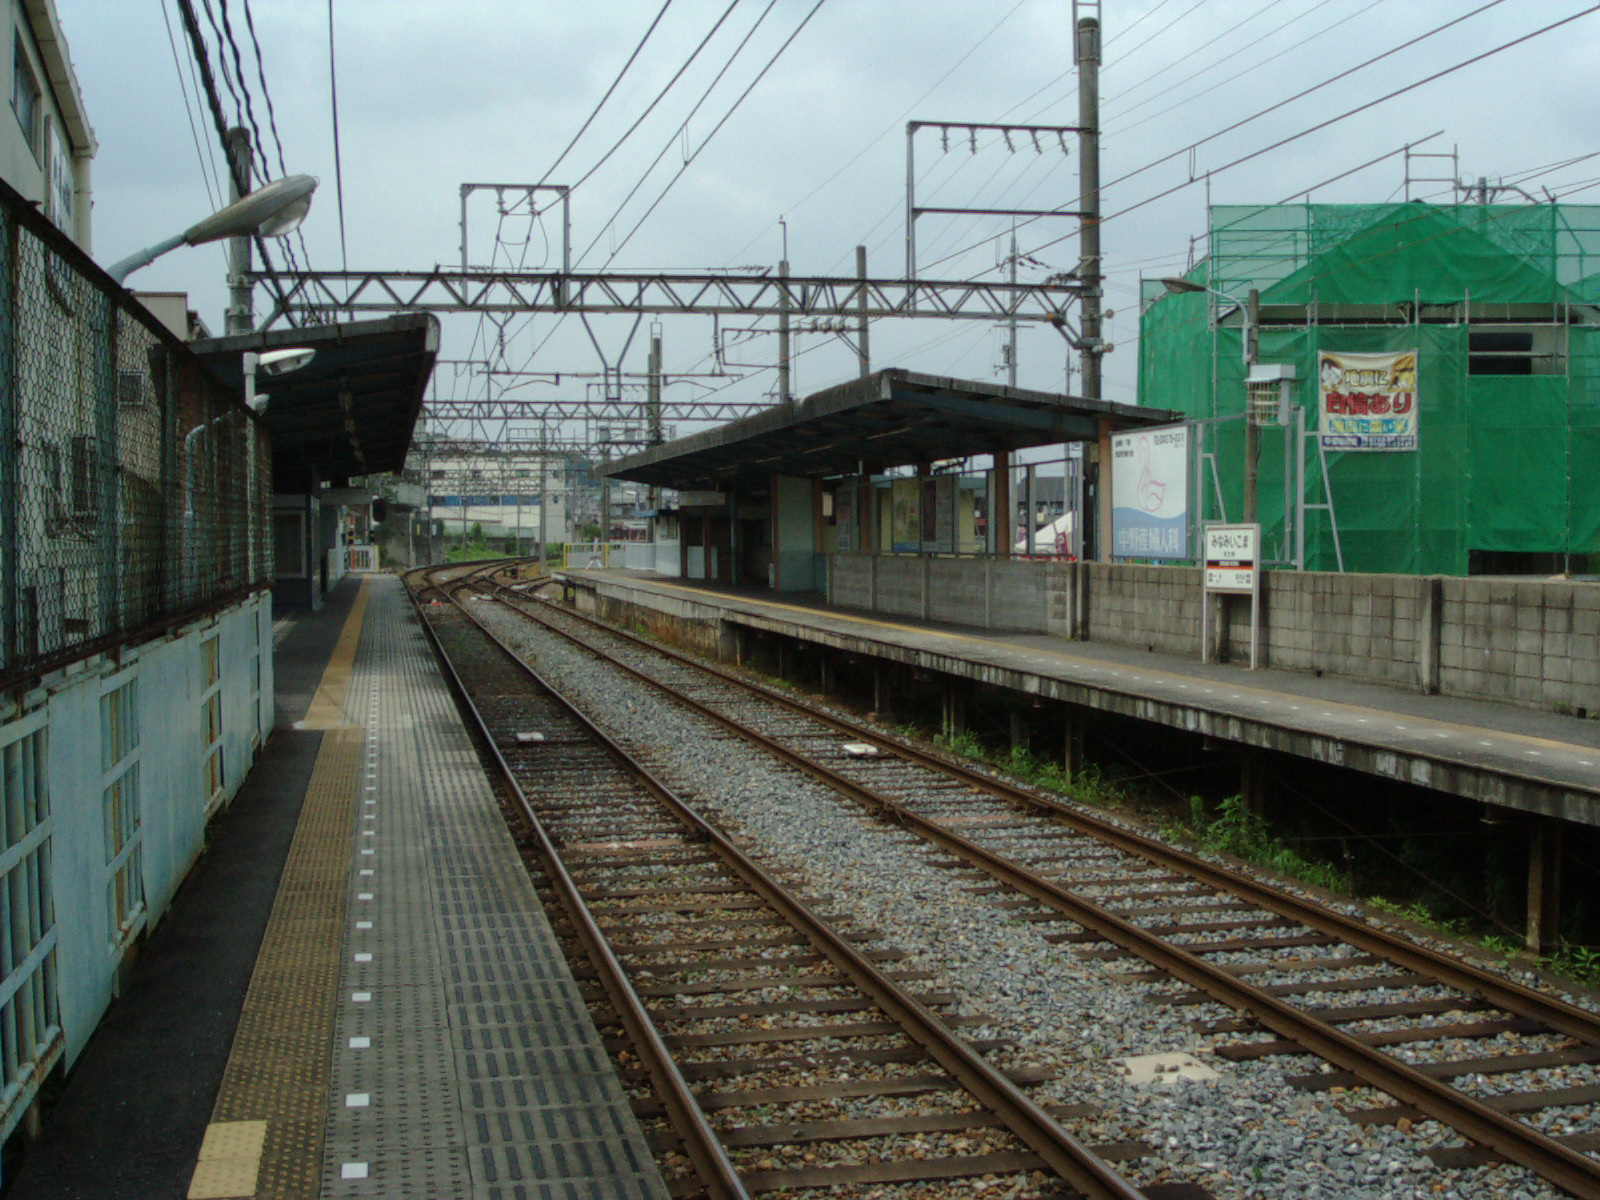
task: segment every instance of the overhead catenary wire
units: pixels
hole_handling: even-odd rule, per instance
[[[1270,30],[1263,31],[1247,42],[1227,46],[1222,55],[1163,88],[1135,102],[1103,114],[1102,124],[1108,127],[1114,122],[1156,101],[1207,73],[1226,67],[1234,71],[1225,82],[1234,82],[1246,72],[1237,66],[1250,50],[1329,5],[1335,0],[1318,0],[1310,6],[1298,12]],[[1337,22],[1286,47],[1279,54],[1305,48],[1312,41],[1339,23]],[[1120,99],[1125,99],[1139,84],[1121,90]],[[1347,15],[1343,20],[1352,19],[1367,9],[1362,9]],[[1249,70],[1266,59],[1252,59]],[[1153,75],[1140,82],[1147,82],[1157,76]],[[1375,0],[1371,7],[1382,0]]]
[[[731,0],[727,7],[674,74],[628,128],[604,154],[578,179],[569,187],[574,191],[593,176],[616,152],[628,139],[666,96],[707,46],[741,1]]]
[[[884,139],[896,131],[915,108],[926,100],[966,62],[1022,7],[1026,0],[1018,0],[986,33],[970,46],[962,56],[937,80],[882,131],[862,147],[844,163],[799,199],[786,207],[785,212],[792,213],[824,190]],[[739,259],[768,231],[767,226],[731,256],[733,260]]]
[[[1472,18],[1501,5],[1508,0],[1490,0],[1469,12],[1453,18],[1349,68],[1328,77],[1284,99],[1251,114],[1166,155],[1161,156],[1102,185],[1108,189],[1194,150],[1304,98],[1333,85],[1347,81],[1351,75],[1383,61]],[[1385,101],[1479,59],[1474,58],[1352,110],[1351,114]],[[1481,56],[1485,57],[1519,43],[1512,41]],[[1537,36],[1567,22],[1563,21],[1526,36]],[[1330,119],[1329,124],[1342,117]]]
[[[1102,225],[1215,176],[1258,158],[1416,89],[1549,33],[1595,12],[1595,8],[1586,8],[1439,70],[1344,111],[1227,162],[1121,208],[1101,218]],[[1066,235],[1032,247],[1029,252],[1036,254],[1075,235]],[[983,244],[979,243],[944,256],[939,262],[947,261]],[[1466,15],[1469,17],[1504,2],[1504,0],[1491,0],[1488,4]],[[1121,182],[1147,169],[1153,162],[1112,182]],[[1448,26],[1440,26],[1413,40],[1409,44],[1438,32]],[[1285,101],[1272,106],[1255,116],[1280,108]],[[1234,128],[1256,118],[1252,116],[1229,128]],[[1166,161],[1175,155],[1168,155],[1156,162]],[[1391,50],[1378,57],[1386,57],[1395,52]],[[1208,141],[1225,130],[1201,140]],[[1448,24],[1458,23],[1463,17]],[[1309,94],[1314,88],[1300,94]],[[1363,65],[1370,65],[1376,58]]]
[[[328,0],[328,50],[332,136],[342,269],[348,271],[348,261],[345,211],[342,181],[342,160],[340,138],[338,93],[336,67],[335,40],[334,0]]]
[[[674,0],[665,0],[662,6],[610,85],[569,142],[538,181],[540,185],[546,183],[597,117],[633,65],[672,4]]]
[[[668,182],[662,191],[609,255],[607,262],[613,261],[638,230],[666,197],[673,187],[763,79],[823,6],[826,0],[817,0],[796,27],[772,55],[707,135],[686,158],[684,163]]]

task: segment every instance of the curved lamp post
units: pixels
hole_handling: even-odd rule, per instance
[[[308,175],[293,175],[270,183],[246,195],[179,234],[136,252],[111,266],[107,271],[119,285],[133,272],[181,245],[192,245],[254,234],[271,237],[285,236],[297,227],[307,214],[318,179]]]

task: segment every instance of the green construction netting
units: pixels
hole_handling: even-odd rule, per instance
[[[1308,432],[1317,428],[1317,351],[1418,351],[1418,450],[1405,452],[1332,452],[1326,458],[1346,571],[1466,574],[1474,554],[1600,554],[1600,314],[1586,307],[1600,300],[1600,207],[1396,205],[1219,207],[1212,212],[1211,255],[1186,277],[1240,301],[1253,286],[1280,319],[1286,308],[1304,307],[1303,326],[1267,325],[1260,336],[1259,361],[1292,364]],[[1139,402],[1205,419],[1242,413],[1245,392],[1238,305],[1201,292],[1172,295],[1149,280],[1140,327]],[[1465,321],[1369,324],[1329,311],[1333,305],[1410,305],[1471,303],[1481,323],[1480,305],[1536,306],[1495,315],[1496,327],[1534,325],[1545,353],[1528,374],[1486,374]],[[1293,549],[1283,513],[1294,504],[1284,476],[1296,453],[1288,430],[1261,429],[1258,508],[1268,555],[1287,560]],[[1243,498],[1244,422],[1210,424],[1200,438],[1214,458],[1220,509],[1209,473],[1201,488],[1203,519],[1239,519]],[[1337,558],[1327,513],[1310,512],[1306,532],[1307,567],[1333,570]],[[1308,502],[1324,499],[1313,438],[1306,443]]]

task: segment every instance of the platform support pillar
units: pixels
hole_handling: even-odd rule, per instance
[[[1009,740],[1010,748],[1013,754],[1027,747],[1027,734],[1026,725],[1020,712],[1013,710],[1009,715]]]
[[[1084,725],[1081,710],[1076,706],[1068,704],[1065,708],[1065,727],[1063,767],[1068,778],[1074,778],[1085,769],[1085,748]]]
[[[996,558],[1006,559],[1010,558],[1013,536],[1014,516],[1011,497],[1011,479],[1010,475],[1011,455],[1009,451],[998,451],[993,456],[993,475],[990,510],[988,525],[990,530],[992,552]]]
[[[1534,817],[1529,832],[1528,887],[1525,946],[1531,954],[1543,956],[1560,944],[1559,918],[1561,873],[1561,828],[1558,822],[1545,817]]]
[[[1265,781],[1258,754],[1246,749],[1242,756],[1240,767],[1240,795],[1244,810],[1253,816],[1265,817]]]
[[[887,665],[879,661],[873,665],[872,682],[873,711],[881,721],[891,718],[890,690]]]
[[[826,649],[819,647],[819,676],[821,693],[824,698],[830,697],[835,689],[835,667],[832,657]]]
[[[945,737],[953,739],[965,732],[965,686],[962,680],[951,678],[945,683],[943,694],[943,726]]]

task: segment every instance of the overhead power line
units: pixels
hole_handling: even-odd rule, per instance
[[[1388,101],[1571,23],[1596,11],[1592,6],[1410,83],[1247,154],[1205,173],[1209,176],[1217,174],[1252,160]],[[1109,221],[1146,206],[1197,181],[1189,180],[1125,207],[1102,219]],[[1469,17],[1505,1],[1491,0],[1490,4],[1483,6]]]
[[[200,165],[203,182],[213,209],[221,207],[224,201],[217,199],[214,161],[205,153],[194,114],[194,106],[199,100],[198,96],[191,98],[176,40],[166,5],[162,3],[161,9],[166,27],[185,110]]]
[[[616,257],[695,160],[758,85],[821,8],[827,0],[816,0],[815,4],[736,99],[723,116],[694,150],[686,157],[685,161],[656,199],[611,252],[608,262]]]
[[[1440,70],[1235,159],[1152,195],[1102,218],[1101,224],[1137,210],[1199,182],[1257,158],[1413,90],[1524,43],[1593,13],[1596,9],[1588,8]],[[1109,188],[1220,136],[1348,76],[1347,70],[1217,132],[1122,176],[1105,186]],[[1491,0],[1487,4],[1368,60],[1353,70],[1370,65],[1462,21],[1505,2],[1501,0]],[[975,243],[946,255],[929,265],[947,261],[983,244]],[[1073,233],[1043,243],[1029,251],[1036,253],[1067,240]]]
[[[1391,57],[1419,43],[1500,5],[1507,0],[1489,0],[1484,5],[1450,20],[1364,61],[1351,68],[1341,71],[1301,91],[1172,152],[1157,158],[1105,184],[1107,189],[1190,152],[1195,149],[1327,87],[1347,81],[1352,74]],[[1407,87],[1371,103],[1377,103],[1411,89]],[[1431,76],[1410,87],[1417,86],[1440,76]],[[1556,26],[1550,26],[1529,36],[1535,36]],[[1478,60],[1471,59],[1452,70]],[[1517,44],[1513,42],[1499,48]]]
[[[657,94],[628,128],[588,171],[571,185],[571,189],[575,190],[595,174],[639,127],[689,68],[733,12],[741,0],[733,0],[666,84]]]
[[[1234,72],[1224,79],[1160,109],[1110,131],[1115,134],[1124,134],[1138,127],[1196,101],[1267,66],[1272,62],[1296,50],[1303,49],[1322,37],[1382,4],[1386,0],[1371,0],[1365,6],[1341,17],[1293,44],[1271,54],[1254,59],[1247,68],[1237,69],[1236,54],[1231,54],[1173,86],[1175,88],[1218,66],[1236,67]],[[1165,89],[1146,100],[1114,116],[1124,116],[1172,89]],[[1293,20],[1268,34],[1239,49],[1247,49],[1292,24]],[[1305,15],[1325,5],[1319,4]]]
[[[342,161],[339,126],[339,114],[335,49],[334,0],[328,0],[328,46],[332,135],[335,163],[335,177],[340,237],[341,261],[343,269],[348,270],[345,211],[342,184]]]
[[[541,185],[545,183],[568,155],[620,84],[672,4],[674,0],[664,0],[663,5],[609,87],[569,142],[539,181]]]

